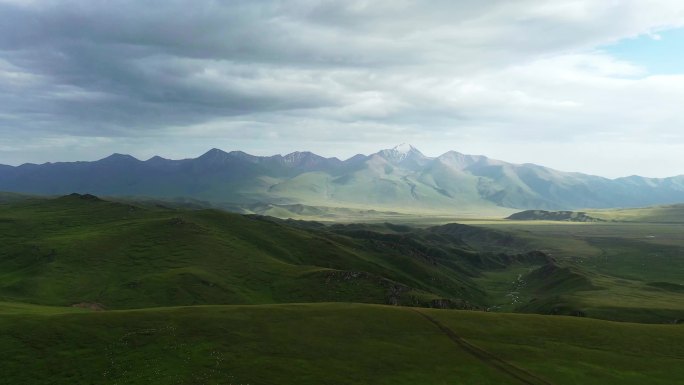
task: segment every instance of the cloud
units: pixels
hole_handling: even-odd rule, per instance
[[[639,35],[658,36],[658,32],[684,25],[684,5],[676,1],[505,1],[224,1],[36,1],[0,0],[0,163],[80,158],[111,151],[148,154],[151,148],[171,156],[191,156],[188,152],[221,144],[252,151],[282,151],[287,146],[308,145],[312,150],[325,149],[344,157],[367,147],[365,140],[376,146],[413,140],[436,152],[445,146],[468,147],[468,143],[583,142],[611,138],[632,143],[682,140],[678,129],[684,122],[678,111],[683,100],[681,76],[652,74],[632,63],[620,61],[600,51],[600,46]]]

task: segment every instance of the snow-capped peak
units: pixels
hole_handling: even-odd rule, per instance
[[[397,152],[398,153],[402,154],[406,154],[412,151],[412,150],[416,150],[412,145],[405,143],[401,143],[393,148],[392,150]]]
[[[389,161],[397,163],[398,162],[402,162],[407,159],[422,159],[426,157],[418,150],[414,147],[409,144],[402,143],[402,144],[396,146],[391,149],[382,150],[377,154]]]

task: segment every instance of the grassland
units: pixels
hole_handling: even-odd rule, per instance
[[[107,201],[91,196],[74,195],[53,199],[33,199],[0,205],[0,301],[63,306],[92,303],[111,310],[163,306],[214,304],[254,304],[334,301],[401,304],[430,306],[433,302],[461,307],[482,302],[486,296],[473,280],[485,264],[498,264],[496,259],[480,253],[465,243],[458,234],[409,234],[390,225],[323,228],[314,224],[281,222],[259,217],[248,217],[209,209],[193,210],[143,206]],[[472,237],[494,236],[485,231],[477,231]]]
[[[684,331],[679,325],[650,325],[617,323],[577,318],[409,308],[351,304],[296,304],[248,306],[203,306],[120,311],[77,313],[56,309],[52,313],[44,308],[28,313],[7,312],[0,307],[0,341],[3,351],[1,383],[38,383],[71,384],[363,384],[664,384],[676,384],[684,374]],[[455,341],[440,328],[418,313],[427,315],[452,332],[461,341]]]
[[[554,308],[572,308],[592,317],[616,320],[628,320],[638,322],[672,322],[684,318],[684,294],[678,289],[684,282],[684,225],[675,223],[613,222],[592,223],[492,221],[469,222],[475,225],[507,232],[527,241],[531,247],[544,251],[576,273],[584,277],[593,286],[594,290],[569,290],[557,293],[555,298],[539,301],[535,304],[519,305],[519,311],[529,311],[545,313],[552,313]],[[528,301],[536,296],[523,286],[519,291]]]
[[[684,224],[670,223],[612,222],[588,223],[490,220],[464,221],[472,226],[455,225],[429,226],[425,223],[398,225],[380,223],[324,225],[312,222],[282,221],[268,218],[230,214],[212,209],[171,208],[150,202],[141,205],[108,201],[92,197],[76,195],[52,199],[13,197],[0,206],[0,251],[0,301],[62,306],[81,305],[118,309],[164,306],[223,304],[260,304],[302,302],[353,302],[576,315],[622,321],[666,323],[684,319],[684,302],[681,288],[684,283]],[[542,254],[528,254],[535,249]]]
[[[684,205],[678,204],[676,205],[668,205],[640,208],[613,209],[599,210],[591,210],[587,213],[592,216],[606,220],[627,222],[654,223],[684,223]]]
[[[75,195],[53,199],[7,195],[0,198],[0,384],[354,384],[677,384],[684,376],[684,325],[674,324],[684,318],[684,224],[631,221],[589,223],[467,220],[468,225],[430,223],[427,218],[398,224],[371,222],[360,224],[328,224],[239,215],[197,207],[109,201],[90,196]],[[433,307],[469,308],[475,311],[439,310]]]

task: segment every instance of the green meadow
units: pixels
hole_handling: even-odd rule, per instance
[[[408,217],[395,223],[378,220],[355,224],[289,220],[156,202],[112,201],[82,194],[48,199],[7,194],[0,201],[0,384],[17,384],[473,384],[677,384],[684,375],[684,240],[681,224],[669,217],[666,222],[639,221],[633,214],[629,220],[584,223],[466,218],[453,225],[450,220]]]
[[[105,383],[145,384],[152,383],[185,384],[564,384],[675,384],[684,376],[684,331],[681,326],[620,323],[577,318],[426,309],[373,305],[324,303],[275,305],[182,307],[81,313],[41,309],[31,314],[11,311],[0,316],[0,326],[3,351],[3,376],[5,383],[52,383],[76,384]],[[454,335],[450,335],[420,314],[427,314]]]

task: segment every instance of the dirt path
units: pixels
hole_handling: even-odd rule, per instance
[[[551,385],[553,384],[494,355],[491,353],[468,342],[457,335],[454,331],[432,317],[416,309],[416,312],[439,328],[444,334],[461,348],[485,364],[516,379],[519,383],[530,385]]]

